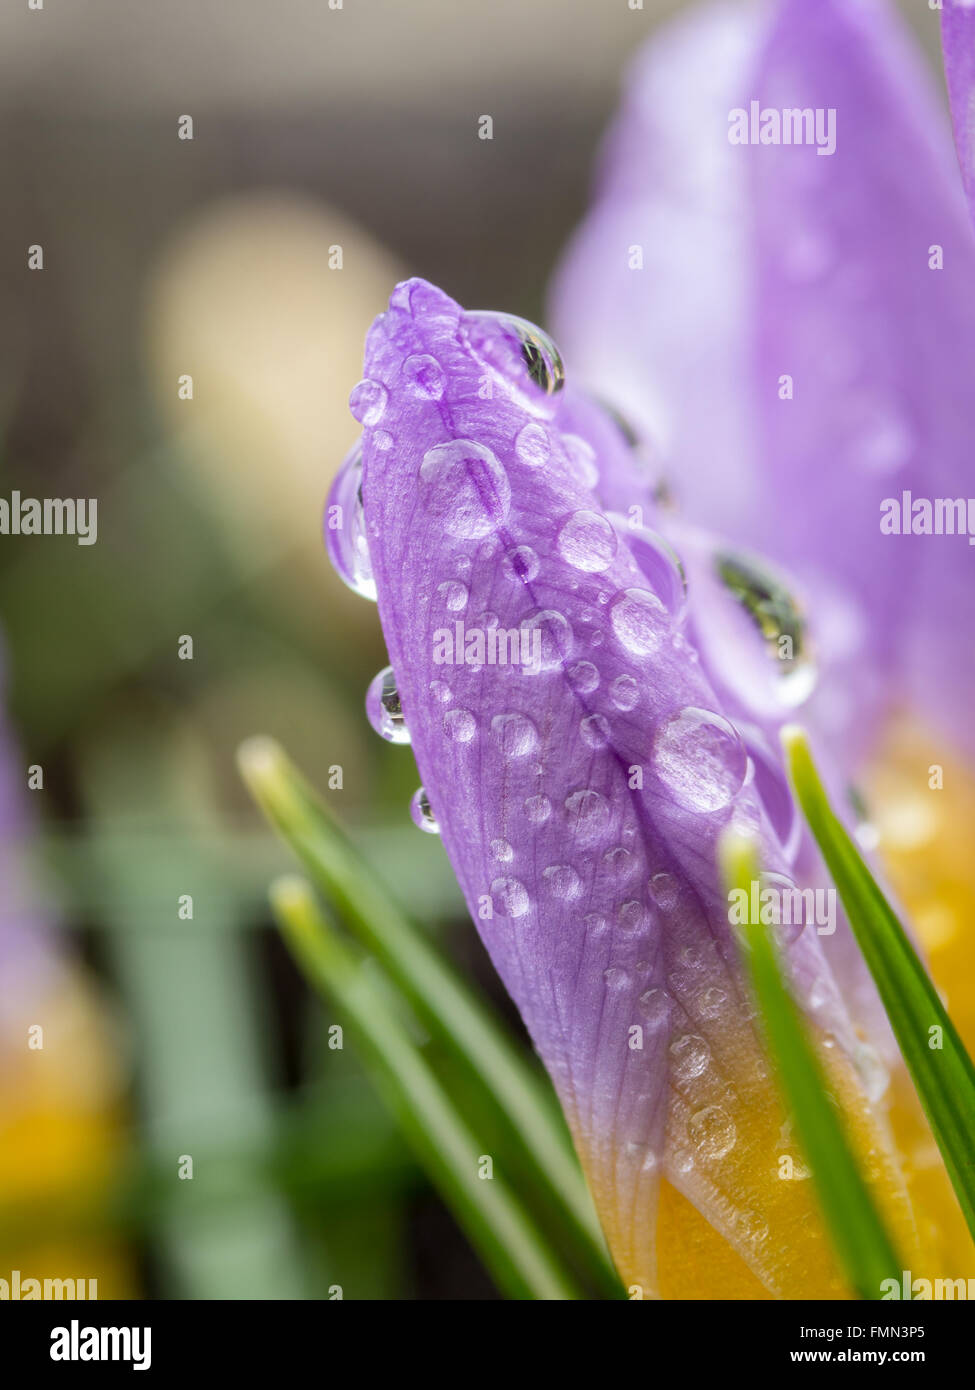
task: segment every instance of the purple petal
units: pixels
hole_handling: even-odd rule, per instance
[[[385,409],[364,431],[362,497],[380,617],[423,784],[476,925],[558,1089],[612,1239],[632,1245],[631,1258],[649,1284],[656,1184],[662,1174],[698,1207],[769,1285],[782,1290],[778,1245],[753,1219],[755,1167],[735,1138],[740,1108],[765,1082],[715,859],[718,834],[732,821],[760,835],[766,867],[785,874],[788,864],[751,772],[744,740],[727,718],[682,627],[684,585],[637,561],[637,548],[600,508],[601,460],[597,445],[580,452],[574,439],[597,437],[597,421],[534,386],[513,341],[420,280],[400,284],[368,336],[365,369]],[[857,1044],[817,934],[807,928],[789,948],[796,987],[843,1048]],[[490,631],[537,633],[537,663],[452,661],[459,622],[486,641]],[[589,435],[563,432],[563,420]]]
[[[593,389],[615,401],[661,442],[678,497],[692,521],[775,560],[794,576],[805,599],[824,674],[807,720],[830,732],[842,756],[844,729],[868,738],[879,711],[909,700],[958,742],[975,752],[975,729],[968,714],[975,691],[975,587],[966,535],[884,535],[879,528],[885,499],[966,499],[970,488],[975,368],[975,252],[947,128],[929,77],[885,4],[786,0],[770,22],[724,5],[694,14],[669,30],[637,60],[608,150],[597,203],[574,241],[554,284],[554,321],[569,363]],[[836,112],[836,153],[821,156],[813,146],[730,144],[729,113],[754,101],[763,109],[804,108]],[[642,250],[644,270],[629,269],[633,247]],[[785,376],[792,380],[793,399],[779,398]]]

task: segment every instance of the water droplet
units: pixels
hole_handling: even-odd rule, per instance
[[[429,686],[430,692],[436,699],[442,703],[449,703],[452,698],[452,693],[447,682],[441,679],[435,679],[430,681]]]
[[[653,1029],[663,1028],[669,1023],[672,1007],[672,1000],[666,990],[658,987],[653,987],[640,996],[641,1007],[648,1026]]]
[[[699,812],[712,812],[726,807],[741,789],[746,773],[747,753],[737,731],[722,715],[688,706],[659,727],[654,740],[653,757],[656,774],[684,806]]]
[[[564,368],[558,349],[546,333],[535,325],[514,315],[490,311],[471,311],[465,315],[462,334],[475,360],[498,375],[510,386],[519,389],[524,382],[539,395],[552,396],[564,386]]]
[[[558,535],[557,543],[559,552],[564,560],[578,570],[589,573],[602,573],[611,566],[618,547],[617,536],[610,522],[599,512],[588,510],[579,510],[572,514],[562,527]]]
[[[426,833],[440,834],[440,827],[431,807],[429,799],[424,788],[420,786],[414,794],[410,803],[410,814],[414,824]]]
[[[499,741],[503,755],[508,758],[519,758],[529,755],[538,745],[537,729],[528,717],[519,713],[507,713],[494,716],[491,725],[492,731]]]
[[[698,1014],[705,1020],[711,1020],[718,1017],[727,998],[726,992],[718,987],[709,987],[701,992],[697,1001]]]
[[[639,701],[639,688],[635,679],[630,675],[624,673],[614,679],[610,687],[610,697],[615,707],[620,710],[625,712],[633,709]]]
[[[535,795],[526,799],[524,803],[525,814],[530,822],[535,825],[543,824],[550,818],[552,806],[549,798],[543,795]]]
[[[491,849],[495,859],[501,862],[510,862],[514,856],[514,852],[512,847],[509,842],[503,839],[495,839],[491,841]]]
[[[461,612],[467,605],[469,594],[465,585],[458,580],[449,580],[440,584],[437,591],[449,612]]]
[[[603,971],[603,978],[609,988],[616,990],[621,990],[628,982],[628,975],[626,971],[620,967],[616,966],[611,966]]]
[[[609,927],[609,924],[605,916],[599,913],[592,913],[586,915],[583,919],[583,925],[589,934],[597,938],[605,935]]]
[[[537,628],[541,633],[541,639],[538,661],[522,669],[535,673],[559,669],[571,656],[574,643],[572,630],[565,616],[554,610],[544,610],[521,622],[521,628],[533,631]]]
[[[600,680],[599,671],[593,663],[586,661],[580,661],[572,666],[567,673],[568,679],[573,688],[580,693],[589,694],[598,687]]]
[[[516,453],[521,462],[529,466],[538,467],[551,456],[551,446],[548,434],[544,426],[536,422],[530,422],[521,429],[515,440]]]
[[[576,870],[569,865],[550,865],[543,870],[543,877],[549,890],[557,897],[565,901],[572,901],[579,897],[582,891],[582,881]]]
[[[670,1051],[673,1061],[674,1077],[681,1082],[687,1082],[701,1075],[707,1069],[710,1059],[710,1050],[704,1038],[693,1034],[684,1034],[671,1044]]]
[[[668,541],[659,533],[641,525],[632,525],[629,518],[619,513],[611,513],[610,519],[619,535],[628,547],[639,569],[674,622],[680,622],[685,615],[687,598],[687,579],[682,561]]]
[[[632,874],[636,866],[635,858],[629,850],[622,846],[617,846],[605,852],[603,856],[603,861],[614,877],[620,881],[624,880]]]
[[[527,545],[518,547],[507,554],[501,564],[507,578],[528,584],[535,579],[538,574],[540,567],[539,557],[533,548]]]
[[[459,707],[447,711],[443,717],[443,728],[445,733],[452,741],[460,743],[470,743],[476,734],[476,720],[470,711]]]
[[[636,934],[643,932],[650,926],[651,920],[650,915],[644,905],[635,899],[623,903],[619,910],[618,918],[621,929],[629,933]]]
[[[420,467],[420,478],[426,489],[425,505],[429,516],[439,521],[451,536],[470,539],[482,539],[504,522],[510,509],[511,491],[507,475],[493,452],[486,447],[469,440],[458,439],[435,446],[426,452]]]
[[[679,888],[677,880],[673,874],[666,872],[655,873],[649,883],[649,892],[656,905],[665,911],[672,909],[676,905],[679,894]]]
[[[813,982],[809,990],[808,1001],[809,1007],[814,1010],[821,1009],[830,997],[832,992],[829,982],[822,977],[817,977]]]
[[[393,436],[389,431],[382,429],[376,429],[372,436],[372,441],[376,449],[382,452],[388,452],[393,448],[394,442]]]
[[[579,436],[571,434],[566,434],[561,437],[571,475],[581,487],[590,490],[598,486],[600,480],[595,451],[587,441]]]
[[[423,399],[438,401],[444,396],[445,380],[443,370],[435,358],[428,354],[417,354],[408,357],[403,364],[403,372],[414,394]]]
[[[516,919],[525,915],[530,907],[530,897],[525,887],[519,880],[512,878],[500,878],[492,881],[491,888],[494,910],[501,916]]]
[[[345,584],[357,594],[375,602],[377,595],[369,553],[361,491],[362,467],[362,447],[360,441],[351,450],[339,468],[328,495],[324,518],[324,538],[331,563]]]
[[[381,382],[365,378],[354,387],[350,395],[349,402],[350,409],[355,419],[364,426],[369,427],[378,424],[384,414],[388,399],[388,391]]]
[[[658,597],[647,589],[629,588],[619,593],[613,602],[610,612],[612,626],[617,639],[629,651],[638,655],[651,655],[658,651],[669,626],[668,614]]]
[[[592,789],[584,788],[571,793],[565,800],[568,829],[581,845],[590,845],[602,838],[608,831],[611,815],[609,803],[602,794]]]
[[[387,666],[374,677],[367,690],[365,703],[368,721],[374,730],[387,741],[399,744],[410,744],[410,734],[403,715],[397,686],[392,666]]]
[[[789,945],[797,939],[807,924],[807,903],[794,880],[781,873],[770,871],[760,874],[761,900],[761,913],[764,921],[768,916],[769,924],[775,926],[777,938],[785,945]]]
[[[605,746],[610,739],[610,727],[605,717],[599,714],[585,716],[580,722],[580,733],[583,740],[589,747],[597,749]]]
[[[756,656],[750,658],[734,628],[725,627],[726,641],[713,644],[703,640],[710,659],[719,661],[719,677],[751,704],[759,696],[763,708],[772,696],[772,707],[795,708],[807,699],[815,687],[818,672],[811,656],[805,620],[795,599],[780,577],[770,567],[748,555],[722,553],[715,556],[715,572],[730,597],[748,619],[759,640]],[[717,607],[712,616],[715,634],[723,616]]]
[[[691,1139],[697,1146],[702,1155],[709,1160],[716,1160],[725,1156],[733,1149],[736,1139],[736,1127],[734,1122],[725,1110],[720,1106],[710,1105],[694,1113],[688,1122],[688,1132]]]

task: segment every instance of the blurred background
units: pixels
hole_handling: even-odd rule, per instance
[[[628,57],[678,4],[628,0],[346,0],[337,10],[326,0],[43,0],[9,0],[0,13],[0,110],[4,199],[0,363],[0,496],[98,497],[98,544],[80,547],[69,537],[0,537],[0,624],[5,711],[0,769],[0,1276],[99,1278],[99,1297],[324,1298],[339,1284],[346,1298],[493,1298],[492,1288],[346,1049],[325,1047],[328,1012],[307,991],[271,926],[266,884],[291,863],[254,811],[234,769],[234,749],[249,734],[272,733],[323,792],[330,763],[344,765],[344,788],[325,794],[393,890],[519,1027],[484,958],[437,839],[414,830],[406,809],[417,779],[411,753],[380,742],[363,717],[365,685],[386,660],[375,609],[346,591],[327,565],[320,537],[324,495],[358,430],[347,409],[368,325],[404,274],[428,276],[465,304],[540,318],[548,273],[585,205],[594,157]],[[930,48],[937,35],[922,3],[904,4]],[[479,115],[493,116],[494,141],[477,139]],[[27,269],[27,247],[43,246],[43,271]],[[42,1025],[43,1050],[24,1042]]]

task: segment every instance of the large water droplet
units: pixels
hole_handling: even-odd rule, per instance
[[[362,447],[360,442],[353,447],[340,467],[330,489],[324,515],[324,537],[330,560],[343,582],[358,595],[376,601],[377,593],[369,553],[361,491],[362,469]]]
[[[568,828],[581,845],[589,845],[597,841],[607,833],[612,818],[609,803],[603,795],[594,789],[582,788],[571,793],[564,801]]]
[[[388,391],[381,382],[366,377],[354,387],[350,395],[349,402],[350,409],[355,419],[364,426],[371,427],[379,423],[385,411],[388,399]]]
[[[649,590],[637,588],[623,590],[613,601],[610,612],[612,627],[619,642],[629,651],[638,655],[651,655],[659,650],[669,626],[668,614],[659,598]]]
[[[685,615],[687,596],[687,579],[682,561],[668,541],[659,533],[641,525],[633,525],[629,518],[619,513],[610,513],[610,519],[618,535],[629,548],[637,565],[653,592],[675,622],[680,622]]]
[[[654,770],[682,804],[695,811],[712,812],[729,805],[743,785],[747,766],[747,752],[737,731],[722,715],[688,706],[660,727],[654,740],[653,755]]]
[[[491,311],[471,311],[464,316],[462,334],[475,360],[503,379],[507,385],[517,390],[526,384],[541,396],[551,396],[564,386],[564,369],[561,357],[553,341],[545,332],[530,322],[513,315]]]
[[[724,552],[717,555],[714,562],[717,576],[742,613],[747,616],[759,639],[758,665],[738,639],[719,647],[719,678],[752,704],[758,696],[761,707],[766,707],[770,693],[778,707],[793,708],[804,702],[815,687],[817,672],[811,657],[805,620],[791,592],[773,570],[751,556]],[[715,634],[721,622],[720,611],[711,615]],[[709,659],[714,659],[714,644],[704,640]]]
[[[410,804],[410,814],[414,824],[426,833],[435,834],[440,834],[440,827],[432,808],[425,789],[421,786],[413,795]]]
[[[440,521],[449,535],[470,539],[484,538],[504,522],[510,509],[511,487],[505,471],[491,449],[474,441],[459,439],[434,446],[425,455],[420,467],[420,478],[426,489],[425,503],[429,516]]]
[[[617,536],[610,522],[600,513],[589,510],[579,510],[572,514],[559,531],[557,545],[562,558],[575,568],[583,572],[596,573],[604,572],[611,566],[618,547]]]
[[[374,677],[367,690],[365,701],[367,717],[372,728],[386,740],[398,744],[410,744],[410,734],[403,715],[395,675],[391,666],[387,666]]]
[[[692,1115],[688,1124],[688,1134],[702,1155],[708,1160],[716,1160],[725,1156],[733,1149],[736,1139],[736,1127],[734,1122],[725,1110],[720,1106],[712,1105],[699,1110]]]
[[[610,697],[615,707],[620,710],[626,712],[632,710],[639,701],[639,689],[636,681],[631,675],[624,673],[614,679],[610,687]]]
[[[491,726],[492,732],[498,740],[503,755],[508,758],[519,758],[529,755],[538,745],[537,729],[528,717],[519,713],[506,713],[493,716]]]

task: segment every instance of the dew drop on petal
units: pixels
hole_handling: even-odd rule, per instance
[[[664,606],[654,593],[642,588],[630,588],[619,593],[613,601],[610,611],[611,621],[614,633],[623,647],[637,655],[651,655],[658,651],[669,628],[668,614]]]
[[[388,399],[388,391],[382,383],[365,377],[354,387],[350,395],[349,402],[350,409],[355,419],[364,426],[374,426],[379,423],[385,411]]]
[[[494,911],[501,916],[516,919],[525,915],[530,907],[530,897],[525,887],[519,880],[512,878],[499,878],[492,882],[491,889]]]
[[[613,680],[609,691],[612,702],[617,709],[625,712],[633,709],[639,701],[639,688],[637,682],[631,675],[624,673]]]
[[[538,737],[536,727],[527,716],[519,713],[506,713],[493,716],[491,726],[492,732],[498,740],[503,755],[508,758],[520,758],[528,755],[538,747]]]
[[[469,594],[467,587],[461,582],[457,580],[447,580],[438,586],[437,592],[447,609],[451,612],[459,612],[464,610],[468,602]]]
[[[509,862],[513,859],[514,855],[513,849],[509,842],[503,839],[495,839],[491,841],[491,850],[494,858],[500,862]]]
[[[410,804],[410,814],[414,824],[426,833],[435,834],[440,834],[440,827],[431,807],[425,788],[421,787],[413,795]]]
[[[711,1105],[696,1111],[691,1117],[688,1123],[688,1134],[702,1155],[708,1160],[716,1160],[725,1156],[733,1149],[736,1139],[736,1127],[733,1120],[721,1106]]]
[[[594,664],[588,661],[581,661],[576,663],[568,670],[567,675],[569,682],[575,690],[582,694],[589,694],[598,687],[600,680],[599,672]]]
[[[429,688],[432,695],[440,702],[446,704],[452,700],[452,693],[447,682],[439,678],[430,681]]]
[[[374,677],[367,690],[365,704],[368,721],[373,729],[385,740],[399,744],[410,744],[410,734],[403,715],[395,676],[391,666],[387,666]]]
[[[687,579],[682,561],[668,541],[660,534],[645,526],[631,524],[630,519],[619,513],[612,513],[611,519],[618,534],[628,547],[638,567],[655,595],[675,622],[679,623],[684,617],[687,600]]]
[[[684,1034],[676,1039],[670,1046],[674,1076],[679,1082],[687,1082],[701,1075],[709,1065],[710,1057],[710,1050],[704,1038],[694,1034]]]
[[[559,669],[571,656],[574,644],[573,631],[564,615],[554,610],[544,610],[520,622],[520,627],[530,632],[539,631],[540,639],[531,638],[532,651],[538,651],[538,660],[524,667],[524,671],[541,672]]]
[[[743,786],[747,768],[747,754],[739,733],[726,719],[714,712],[688,706],[666,721],[657,731],[653,747],[653,770],[683,806],[698,812],[712,812],[728,806]]]
[[[331,563],[344,583],[358,595],[376,601],[377,594],[369,553],[361,491],[362,469],[362,448],[360,440],[350,451],[337,472],[328,495],[324,516],[324,538]]]
[[[619,910],[618,918],[621,929],[629,933],[636,934],[646,931],[651,921],[650,915],[645,906],[637,900],[630,900],[622,904]]]
[[[551,447],[548,433],[542,425],[536,422],[530,422],[521,429],[515,440],[515,451],[520,461],[529,466],[538,467],[551,456]]]
[[[583,845],[590,845],[602,838],[608,831],[611,819],[610,807],[606,798],[595,789],[584,788],[573,792],[564,801],[569,832]]]
[[[543,870],[542,876],[548,890],[556,897],[565,901],[572,901],[579,897],[582,891],[582,881],[578,873],[571,865],[550,865]]]
[[[506,473],[494,453],[485,446],[469,440],[458,439],[434,446],[424,455],[419,474],[425,493],[424,501],[428,516],[441,523],[448,534],[459,538],[478,539],[487,536],[503,523],[510,509],[511,489]]]
[[[537,577],[540,567],[540,563],[538,555],[532,547],[527,545],[522,545],[506,554],[502,563],[503,571],[508,578],[523,583],[529,583]]]
[[[667,1025],[671,1016],[672,1002],[670,995],[663,988],[655,987],[648,990],[640,996],[640,1005],[647,1024],[651,1029],[660,1029]]]
[[[413,393],[422,399],[438,401],[444,396],[445,380],[443,370],[436,358],[428,354],[417,354],[408,357],[403,364],[403,373],[407,380]]]
[[[532,825],[543,825],[550,817],[552,808],[550,800],[547,796],[539,794],[527,798],[524,803],[525,814]]]
[[[459,743],[468,743],[472,741],[476,732],[476,722],[472,713],[468,710],[459,707],[446,711],[443,717],[443,730],[452,741]]]
[[[748,647],[743,644],[740,623],[730,623],[718,603],[710,607],[702,638],[720,679],[749,705],[773,712],[795,708],[808,700],[818,680],[806,624],[801,608],[781,577],[766,563],[743,553],[720,552],[713,557],[714,571],[728,598],[747,622],[753,640]]]
[[[559,553],[566,562],[578,570],[589,573],[602,573],[611,566],[618,547],[618,540],[612,525],[602,514],[591,510],[579,510],[572,514],[562,527],[558,535],[557,542]]]
[[[531,389],[541,396],[552,396],[564,386],[564,368],[560,354],[551,338],[540,328],[526,320],[507,313],[474,310],[464,315],[462,335],[476,362],[489,368],[525,399],[531,400]],[[527,387],[529,392],[521,393],[522,387]]]
[[[580,722],[580,733],[583,740],[590,748],[597,749],[605,746],[610,739],[610,727],[606,718],[600,714],[592,714],[584,717]]]

